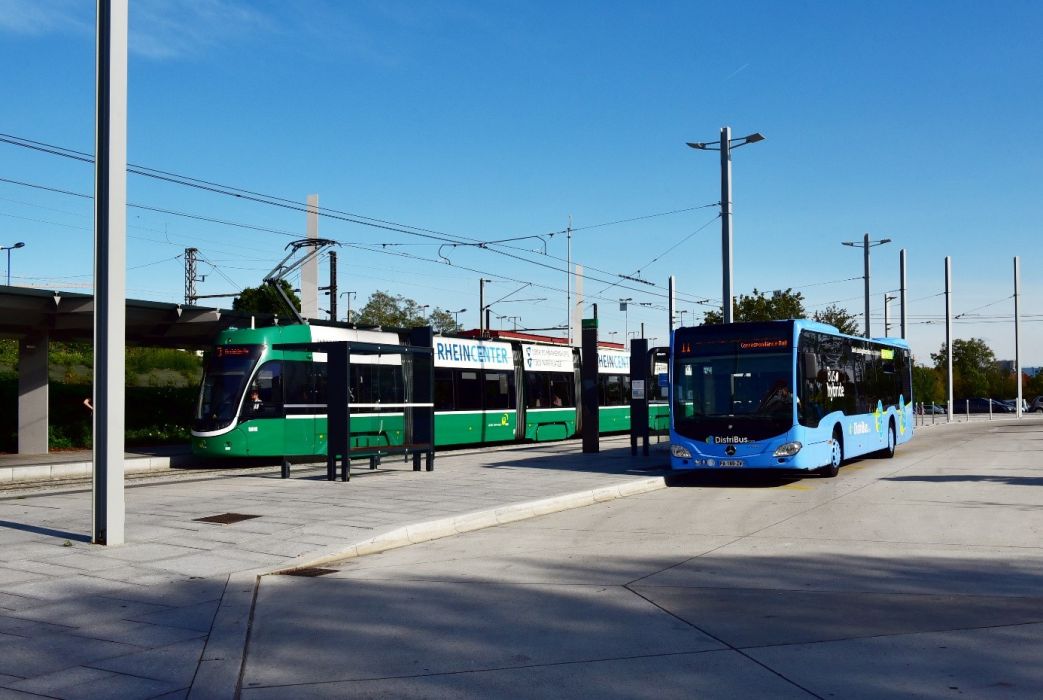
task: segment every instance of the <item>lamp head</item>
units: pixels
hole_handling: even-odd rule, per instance
[[[758,132],[756,132],[743,138],[746,143],[754,143],[765,140],[765,136]]]
[[[888,238],[885,238],[880,241],[880,244],[883,244],[891,242],[892,239]]]
[[[704,150],[708,147],[706,143],[698,142],[697,143],[687,142],[686,145],[694,149]]]
[[[25,246],[25,242],[18,242],[11,246],[14,249],[20,248]]]

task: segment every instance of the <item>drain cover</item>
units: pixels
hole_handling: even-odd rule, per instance
[[[234,513],[225,513],[222,514],[194,519],[195,521],[219,524],[231,524],[260,517],[259,515],[254,515]]]
[[[325,575],[336,572],[336,570],[316,567],[306,567],[287,571],[282,573],[282,575],[309,577],[316,577]]]

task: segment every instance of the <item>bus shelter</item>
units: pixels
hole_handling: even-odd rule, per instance
[[[305,343],[282,343],[272,346],[282,350],[325,353],[327,358],[327,480],[334,481],[339,466],[342,481],[350,481],[350,463],[352,459],[369,458],[371,468],[375,468],[381,456],[397,454],[412,456],[413,471],[420,471],[423,455],[426,471],[434,470],[433,331],[428,327],[411,330],[408,345],[342,341],[321,341]],[[406,437],[401,444],[373,445],[361,443],[351,429],[350,363],[352,355],[398,355],[402,357],[403,384],[406,390],[403,403],[396,407],[403,409]],[[284,459],[283,475],[288,477],[288,462]]]

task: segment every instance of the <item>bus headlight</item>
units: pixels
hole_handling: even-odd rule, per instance
[[[773,454],[774,457],[790,457],[796,455],[802,448],[802,443],[794,441],[796,442],[792,442],[786,443],[777,448]]]
[[[687,459],[691,458],[691,452],[682,445],[671,445],[671,455],[678,458]]]

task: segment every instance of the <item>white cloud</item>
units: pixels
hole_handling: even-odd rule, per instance
[[[130,19],[129,49],[133,54],[157,60],[166,60],[198,57],[213,48],[272,31],[275,24],[270,18],[240,0],[129,0]],[[0,0],[0,31],[28,36],[41,36],[55,34],[94,36],[95,31],[95,4],[86,0]]]
[[[0,30],[18,34],[36,36],[55,33],[74,34],[93,33],[95,21],[94,4],[77,0],[0,0]]]
[[[273,22],[265,15],[237,0],[133,0],[131,7],[130,50],[136,54],[155,59],[171,59],[196,57],[215,47],[270,31]]]

